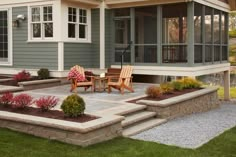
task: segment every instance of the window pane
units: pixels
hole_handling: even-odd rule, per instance
[[[208,7],[206,7],[205,10],[205,42],[208,43],[212,43],[212,19],[211,21],[212,17],[212,8]]]
[[[87,29],[86,25],[79,25],[79,38],[85,39],[86,37],[86,27]]]
[[[182,4],[168,5],[163,6],[163,43],[186,43],[187,41],[187,4],[185,3],[180,3]]]
[[[0,61],[7,61],[8,59],[8,25],[7,27],[8,22],[8,18],[7,11],[0,11]]]
[[[45,29],[44,27],[45,31],[45,37],[53,37],[53,24],[51,23],[45,23],[44,25]]]
[[[130,16],[130,8],[126,8],[122,9],[116,9],[115,8],[114,13],[116,17],[125,16]]]
[[[76,22],[77,21],[76,18],[77,15],[76,14],[77,10],[76,12],[76,8],[73,8],[69,7],[68,10],[68,16],[69,22]]]
[[[220,46],[214,46],[214,61],[220,61]]]
[[[198,45],[194,47],[194,55],[195,63],[202,63],[202,46],[200,45]]]
[[[205,62],[212,62],[212,46],[205,46]]]
[[[228,47],[226,46],[222,46],[222,59],[223,61],[227,61],[228,59]]]
[[[195,3],[194,8],[194,35],[195,43],[202,43],[202,5],[197,3]]]
[[[214,19],[213,23],[214,21],[214,43],[215,43],[219,44],[220,42],[220,11],[215,9],[214,12],[214,16],[213,21]]]
[[[32,15],[32,22],[35,22],[40,21],[40,8],[38,7],[34,8],[31,9]]]
[[[52,21],[53,20],[52,11],[52,6],[47,6],[43,7],[43,17],[44,21]]]
[[[115,20],[115,43],[118,44],[128,44],[130,40],[130,19],[121,19],[119,20]]]
[[[82,23],[86,24],[87,22],[87,12],[86,14],[87,11],[83,9],[80,9],[80,16],[79,20],[80,18],[80,23]]]
[[[33,36],[34,38],[38,38],[41,37],[41,24],[33,24]]]
[[[156,63],[157,61],[157,46],[135,46],[135,62],[144,63]]]
[[[179,45],[180,46],[163,46],[162,49],[162,62],[165,63],[186,63],[187,61],[187,46],[183,46]]]
[[[157,7],[155,6],[153,7],[148,7],[136,8],[135,11],[135,34],[136,44],[153,44],[157,43]]]
[[[68,37],[71,38],[75,38],[76,36],[76,34],[75,31],[76,33],[75,28],[75,24],[73,24],[69,23],[68,26]]]

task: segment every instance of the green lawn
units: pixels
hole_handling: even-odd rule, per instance
[[[231,99],[236,99],[236,87],[231,87],[230,89],[230,93]],[[223,87],[220,87],[218,91],[218,97],[221,99],[225,98],[224,97],[224,91]]]
[[[28,135],[7,130],[8,129],[0,129],[0,156],[3,157],[235,157],[236,155],[236,127],[235,127],[216,138],[200,148],[195,150],[178,148],[179,147],[168,146],[150,142],[146,142],[124,138],[118,138],[110,141],[84,148],[76,146],[65,144],[59,142],[46,140]]]

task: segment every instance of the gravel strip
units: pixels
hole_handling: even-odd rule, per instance
[[[191,148],[195,149],[201,146],[225,131],[235,126],[236,126],[236,105],[222,105],[221,108],[210,111],[205,113],[201,113],[187,116],[170,121],[162,125],[146,131],[131,137],[132,138],[147,141],[151,141],[169,145],[173,145],[186,148]]]

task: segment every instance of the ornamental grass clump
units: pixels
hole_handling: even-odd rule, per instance
[[[146,93],[148,97],[155,98],[157,98],[161,96],[162,95],[162,91],[160,87],[158,86],[152,85],[154,86],[151,86],[147,88],[145,93]]]
[[[31,76],[29,72],[27,72],[24,70],[18,73],[19,74],[14,75],[13,79],[18,82],[30,80]]]
[[[182,81],[184,85],[185,90],[186,89],[195,88],[200,88],[202,85],[203,84],[199,81],[195,79],[191,78],[184,78]]]
[[[32,105],[33,96],[32,98],[30,95],[26,94],[20,94],[16,96],[13,98],[13,100],[12,107],[16,109],[25,109],[23,108],[28,107]]]
[[[71,94],[73,95],[68,96],[63,102],[61,106],[61,108],[65,115],[69,117],[77,117],[83,114],[84,114],[85,107],[85,103],[83,99],[84,98],[82,98],[76,94]]]
[[[184,85],[182,81],[180,80],[176,80],[178,81],[174,81],[173,80],[172,85],[174,89],[174,90],[181,91],[184,89]]]
[[[56,106],[59,100],[59,99],[54,96],[49,96],[45,97],[42,97],[34,101],[34,103],[35,103],[37,107],[41,109],[41,111],[46,112],[44,111],[49,111],[51,109]]]
[[[12,93],[8,92],[6,93],[4,93],[0,98],[0,105],[2,105],[6,107],[8,107],[12,105],[14,96],[13,95]]]
[[[168,82],[169,83],[164,83],[160,85],[161,90],[163,94],[169,94],[173,92],[174,88],[172,84]]]

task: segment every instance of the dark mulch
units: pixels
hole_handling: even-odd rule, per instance
[[[84,114],[76,118],[73,118],[65,117],[63,112],[61,111],[55,110],[51,110],[46,112],[42,112],[39,108],[28,107],[24,109],[20,110],[21,109],[15,109],[8,107],[0,106],[0,110],[3,111],[5,111],[17,113],[30,115],[42,117],[56,119],[69,121],[82,123],[97,119],[100,117],[91,116],[93,115]]]
[[[171,93],[166,94],[162,94],[160,97],[154,98],[148,97],[148,96],[137,99],[131,100],[126,102],[132,103],[136,103],[136,101],[141,100],[146,100],[159,101],[174,97],[182,95],[188,93],[196,91],[202,89],[200,88],[198,89],[185,89],[181,91],[176,91],[176,90]]]

